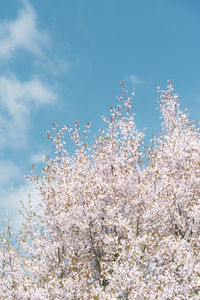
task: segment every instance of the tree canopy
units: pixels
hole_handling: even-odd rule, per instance
[[[10,227],[1,231],[0,262],[0,299],[7,299],[149,299],[199,299],[200,295],[200,149],[199,123],[191,121],[188,114],[180,109],[179,97],[174,92],[170,81],[166,91],[159,89],[159,105],[162,122],[162,129],[159,137],[153,137],[150,144],[145,147],[143,143],[144,133],[136,129],[132,101],[133,94],[129,97],[125,84],[121,82],[122,92],[117,107],[110,107],[110,118],[104,118],[106,129],[101,129],[92,146],[88,144],[87,139],[90,123],[87,124],[82,133],[76,120],[73,128],[66,126],[59,130],[54,122],[53,134],[46,132],[56,148],[52,158],[46,156],[46,164],[41,177],[34,173],[29,179],[36,185],[42,199],[38,209],[33,209],[30,200],[28,208],[24,207],[26,217],[23,229],[19,232],[14,245]],[[69,153],[65,137],[68,133],[76,147],[74,153]]]

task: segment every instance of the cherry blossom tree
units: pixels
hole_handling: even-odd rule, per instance
[[[10,227],[1,232],[0,263],[0,299],[142,299],[199,299],[200,295],[200,162],[200,141],[199,124],[191,121],[188,114],[181,111],[178,95],[174,93],[170,82],[166,91],[159,90],[159,107],[161,112],[162,126],[160,137],[153,137],[150,146],[144,147],[143,142],[144,133],[137,130],[134,120],[132,101],[133,94],[129,97],[124,82],[122,82],[122,95],[116,108],[110,107],[110,118],[102,117],[106,124],[106,130],[101,129],[92,147],[87,141],[90,124],[86,125],[85,129],[82,133],[76,120],[73,128],[66,126],[59,130],[54,122],[53,134],[47,132],[55,147],[54,158],[46,157],[46,164],[42,176],[38,176],[33,169],[33,175],[29,178],[36,186],[41,196],[41,203],[37,210],[32,208],[30,199],[28,208],[24,206],[25,221],[23,229],[19,233],[14,246]],[[67,143],[66,133],[74,143],[75,148],[69,150]]]

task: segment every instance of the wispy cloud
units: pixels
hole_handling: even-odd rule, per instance
[[[30,113],[41,106],[54,103],[56,99],[56,95],[49,86],[43,84],[39,78],[35,77],[29,81],[23,82],[20,81],[12,74],[8,76],[1,76],[0,79],[0,146],[6,146],[13,147],[24,146],[26,143],[26,136],[29,128],[30,122]]]
[[[8,59],[12,57],[18,49],[23,49],[33,54],[41,56],[43,55],[42,47],[49,43],[49,38],[47,32],[37,27],[36,16],[34,10],[26,0],[22,0],[23,8],[20,10],[16,20],[10,21],[0,22],[0,59]]]
[[[37,207],[40,202],[41,204],[41,196],[40,196],[38,191],[32,183],[25,182],[24,184],[21,184],[13,188],[7,189],[3,187],[0,185],[1,200],[0,213],[0,225],[1,227],[2,218],[6,216],[14,215],[14,219],[15,229],[19,229],[21,227],[21,223],[24,221],[23,217],[19,213],[22,208],[21,203],[22,201],[25,206],[27,206],[29,197],[30,194],[31,196],[31,202],[33,207]]]
[[[128,78],[128,79],[132,84],[137,85],[145,84],[145,81],[138,76],[137,76],[133,74],[131,74]]]
[[[31,194],[31,199],[33,207],[35,207],[41,202],[41,198],[38,191],[33,184],[33,183],[26,181],[22,172],[18,166],[13,162],[9,160],[1,160],[0,163],[0,227],[2,224],[3,219],[5,219],[8,212],[8,216],[14,214],[15,216],[15,228],[20,226],[20,225],[23,220],[19,213],[19,211],[21,208],[20,202],[23,202],[26,206],[28,202],[28,195]]]
[[[10,161],[0,161],[0,188],[2,188],[9,185],[12,186],[13,182],[21,176],[22,176],[20,169],[14,163]]]
[[[15,211],[15,210],[18,205],[17,199],[14,200],[16,201],[9,201],[14,198],[14,194],[18,193],[19,188],[20,187],[15,184],[21,182],[24,178],[24,177],[20,169],[16,164],[11,161],[7,160],[1,160],[0,163],[0,199],[1,207],[0,211],[3,209],[5,213],[5,210],[10,211]],[[2,221],[1,218],[2,216],[0,212],[0,221]]]
[[[33,154],[30,159],[30,162],[34,164],[43,163],[45,162],[45,155],[41,153],[36,153],[38,154]]]
[[[27,0],[20,0],[22,5],[16,19],[8,20],[0,23],[0,62],[2,66],[5,61],[8,66],[7,69],[11,70],[13,59],[17,59],[19,50],[22,50],[32,55],[27,63],[32,64],[38,64],[38,68],[40,76],[33,76],[27,80],[21,80],[11,72],[0,75],[0,147],[2,151],[6,148],[22,148],[27,145],[28,135],[33,113],[42,106],[46,106],[56,103],[58,99],[57,95],[51,85],[43,82],[41,79],[41,75],[47,74],[46,79],[50,73],[56,75],[60,72],[65,72],[69,69],[70,65],[67,61],[62,60],[58,54],[51,54],[51,41],[48,32],[38,26],[36,13]],[[9,160],[0,161],[0,211],[17,212],[16,216],[19,224],[20,217],[17,211],[20,208],[19,203],[20,200],[27,203],[28,193],[31,193],[34,204],[40,203],[40,197],[33,184],[24,181],[24,175],[18,166]],[[31,157],[31,162],[35,163],[39,163],[43,161],[43,155],[36,154]],[[42,68],[42,63],[46,66]]]

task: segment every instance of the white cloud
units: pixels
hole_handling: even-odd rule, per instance
[[[35,187],[32,183],[25,183],[24,185],[20,185],[14,189],[9,193],[8,192],[6,196],[7,198],[5,207],[6,206],[10,211],[12,211],[14,207],[17,213],[20,208],[20,202],[22,202],[26,205],[28,201],[28,195],[30,194],[34,206],[38,205],[40,203],[41,199],[38,192]]]
[[[45,155],[40,153],[36,154],[35,154],[31,156],[30,161],[30,162],[35,164],[45,162]]]
[[[32,207],[37,207],[40,202],[41,204],[41,198],[38,191],[32,183],[26,182],[25,183],[17,186],[18,187],[10,188],[10,189],[0,186],[1,199],[0,216],[0,223],[2,222],[1,218],[4,216],[9,215],[7,216],[15,214],[14,215],[14,221],[15,229],[19,228],[22,222],[23,222],[23,218],[20,214],[20,210],[22,210],[21,202],[23,202],[25,206],[26,207],[27,207],[29,196],[27,195],[31,195],[31,199]]]
[[[56,95],[48,86],[43,84],[39,78],[35,77],[29,81],[23,82],[19,81],[13,74],[9,76],[1,76],[0,79],[0,146],[10,146],[14,147],[18,146],[23,147],[26,143],[26,137],[30,123],[30,115],[32,111],[40,107],[40,106],[54,103],[56,99]]]
[[[0,209],[0,228],[3,221],[7,219],[7,217],[14,215],[15,229],[19,228],[20,225],[23,219],[19,212],[22,208],[21,203],[19,202],[23,202],[25,206],[27,206],[29,197],[28,195],[31,195],[31,199],[32,207],[37,207],[40,202],[41,204],[41,198],[38,191],[33,183],[27,181],[19,168],[14,162],[6,160],[2,160],[0,163],[0,204],[1,202]]]
[[[132,84],[136,85],[140,84],[144,84],[145,82],[145,81],[141,79],[141,78],[137,76],[132,74],[132,75],[129,76],[128,79]]]
[[[19,210],[19,206],[18,197],[20,198],[22,195],[22,193],[20,197],[19,189],[19,185],[16,189],[16,181],[20,181],[24,179],[24,177],[22,173],[17,165],[10,161],[7,161],[4,160],[0,161],[0,201],[1,205],[0,210],[0,225],[1,227],[3,221],[7,221],[7,217],[11,214],[16,213],[16,210]],[[25,197],[23,197],[23,200],[25,200]]]
[[[12,185],[13,182],[22,175],[19,169],[13,162],[9,161],[0,161],[0,187],[2,187],[2,188],[7,185]]]
[[[45,59],[47,60],[42,62],[40,61],[39,63],[43,68],[52,74],[52,75],[57,76],[63,73],[69,73],[70,68],[72,67],[72,63],[69,61],[65,59],[59,58],[55,56],[56,57],[52,57],[49,59]]]
[[[49,38],[47,32],[37,27],[36,20],[36,16],[34,10],[26,0],[22,0],[23,8],[20,10],[16,20],[10,21],[0,22],[0,59],[7,59],[11,57],[18,49],[24,49],[33,54],[43,56],[42,47],[49,43]]]

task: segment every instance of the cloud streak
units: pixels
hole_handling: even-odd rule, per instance
[[[41,204],[41,197],[39,194],[39,192],[32,183],[26,182],[25,183],[17,186],[13,188],[8,189],[0,185],[1,200],[0,213],[0,226],[1,228],[2,218],[6,216],[6,215],[10,216],[14,215],[15,226],[15,230],[20,228],[22,223],[24,220],[22,216],[20,215],[19,211],[22,210],[21,202],[27,207],[29,196],[30,194],[31,196],[31,202],[33,207],[37,207],[40,202]]]
[[[45,155],[41,153],[36,153],[38,154],[33,154],[30,159],[30,162],[34,164],[43,163],[45,162]]]
[[[23,49],[35,55],[39,56],[43,56],[42,46],[48,45],[50,41],[47,32],[37,27],[35,11],[33,9],[26,0],[22,0],[23,8],[20,10],[16,20],[10,21],[0,22],[0,59],[3,60],[11,58],[15,53],[19,49]]]
[[[10,185],[12,185],[13,181],[17,179],[21,176],[22,176],[21,171],[19,169],[13,162],[9,161],[0,161],[0,188],[2,188],[9,184]]]
[[[51,85],[43,82],[40,76],[33,76],[27,80],[20,80],[18,76],[12,72],[0,75],[0,150],[22,148],[27,146],[28,136],[30,126],[33,112],[45,106],[57,103],[58,98]],[[46,66],[45,70],[47,74],[46,79],[51,72],[55,75],[60,72],[68,70],[69,63],[53,56],[49,57],[49,49],[52,44],[48,32],[38,26],[36,13],[27,0],[21,0],[22,5],[15,19],[0,22],[0,63],[3,67],[4,62],[8,65],[7,70],[11,68],[13,60],[17,59],[19,51],[30,54],[28,64],[38,64],[40,73],[42,64]],[[19,167],[9,159],[0,162],[0,211],[16,212],[17,223],[20,224],[20,217],[17,211],[20,207],[19,202],[21,200],[27,204],[28,193],[31,193],[34,205],[37,205],[41,200],[37,190],[30,182],[24,182],[24,177]],[[36,163],[40,163],[44,161],[43,155],[38,153],[31,157],[31,162]]]
[[[44,105],[54,104],[57,98],[55,93],[51,90],[49,86],[43,84],[39,78],[35,77],[29,81],[23,82],[20,81],[12,74],[8,76],[1,76],[0,79],[0,146],[18,147],[22,147],[26,145],[26,138],[28,130],[30,123],[30,116],[31,112],[35,110]]]
[[[135,75],[131,74],[128,78],[128,79],[132,84],[136,85],[140,84],[138,85],[145,84],[145,81],[139,77]]]
[[[33,183],[26,181],[22,172],[16,164],[11,161],[7,160],[0,160],[0,219],[0,227],[2,226],[2,222],[6,216],[10,216],[14,215],[15,223],[15,229],[19,229],[23,220],[22,216],[20,216],[19,212],[22,208],[20,202],[23,202],[25,206],[27,206],[29,197],[27,196],[31,194],[31,200],[33,207],[37,207],[37,206],[41,201],[41,197],[38,190],[36,188]]]

